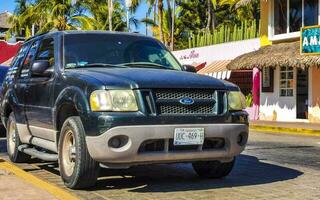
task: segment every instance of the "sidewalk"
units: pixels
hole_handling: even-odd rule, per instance
[[[63,189],[53,185],[34,176],[15,166],[10,163],[5,161],[0,158],[0,199],[3,200],[44,200],[42,199],[50,200],[67,199],[69,200],[78,199]]]
[[[27,199],[34,200],[40,200],[44,199],[49,200],[55,200],[58,198],[56,198],[49,193],[48,192],[36,187],[31,184],[26,182],[7,170],[0,169],[0,199],[3,200],[29,200]]]
[[[320,124],[313,123],[299,122],[286,122],[270,121],[257,120],[253,121],[250,121],[250,129],[254,131],[261,131],[277,133],[286,133],[302,135],[320,136]]]

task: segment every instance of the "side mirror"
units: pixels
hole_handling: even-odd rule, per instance
[[[50,77],[52,75],[52,71],[48,70],[50,68],[50,64],[49,61],[41,60],[37,60],[36,62],[35,60],[31,68],[31,76],[36,77]]]
[[[184,72],[185,71],[195,73],[197,72],[196,68],[194,66],[190,65],[183,65]]]

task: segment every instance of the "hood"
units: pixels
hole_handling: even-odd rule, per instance
[[[72,72],[81,74],[81,78],[85,75],[98,80],[104,84],[107,89],[120,88],[142,89],[161,88],[206,88],[223,89],[227,89],[226,85],[221,81],[217,79],[207,76],[197,74],[189,72],[170,70],[157,69],[137,68],[88,68],[84,69],[73,69]]]

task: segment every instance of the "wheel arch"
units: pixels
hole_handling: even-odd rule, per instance
[[[55,103],[54,108],[53,119],[54,129],[58,131],[57,138],[58,140],[60,133],[60,131],[65,120],[69,117],[74,116],[78,116],[80,117],[82,121],[87,116],[90,111],[90,107],[87,98],[80,88],[74,87],[68,87],[63,90],[59,95]]]

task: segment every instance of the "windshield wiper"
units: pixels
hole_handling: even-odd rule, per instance
[[[126,66],[141,67],[152,68],[163,69],[174,70],[176,69],[170,68],[169,68],[166,66],[161,65],[156,63],[142,62],[138,62],[134,63],[125,63],[120,65],[122,66]]]
[[[71,67],[66,67],[66,69],[74,69],[81,68],[96,67],[120,67],[125,68],[126,66],[119,65],[115,64],[97,63],[90,63],[88,64],[81,64],[75,65]]]

